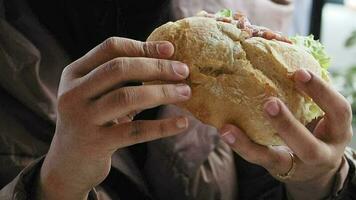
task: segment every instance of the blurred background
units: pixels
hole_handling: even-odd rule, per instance
[[[309,1],[311,2],[309,30],[307,25],[302,26],[294,23],[294,29],[295,33],[303,34],[307,31],[319,38],[326,48],[326,50],[331,57],[332,62],[329,70],[333,77],[333,83],[338,90],[346,97],[352,106],[354,119],[353,120],[353,124],[354,134],[356,131],[356,121],[355,117],[356,113],[356,0],[328,0],[322,1],[319,0],[315,1]],[[356,149],[356,137],[353,137],[351,146]],[[306,14],[301,11],[296,10],[296,14]],[[296,0],[302,2],[305,0]]]

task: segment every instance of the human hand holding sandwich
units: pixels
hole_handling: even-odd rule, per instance
[[[298,37],[288,38],[267,28],[252,25],[245,16],[240,13],[233,15],[230,10],[223,10],[215,14],[200,12],[197,17],[183,19],[173,23],[168,23],[156,29],[149,37],[147,41],[164,40],[170,41],[177,47],[173,58],[188,64],[191,73],[187,81],[192,87],[192,97],[189,101],[177,104],[182,108],[186,109],[203,122],[219,129],[223,139],[229,144],[235,152],[248,161],[259,165],[267,169],[272,176],[285,183],[289,194],[295,199],[321,199],[330,196],[336,173],[342,164],[348,166],[343,157],[345,148],[350,141],[352,136],[351,117],[351,107],[345,98],[331,87],[326,69],[330,61],[321,44],[312,37]],[[309,131],[306,125],[314,119],[322,117],[313,130]]]
[[[187,118],[183,116],[160,120],[144,121],[132,121],[133,116],[140,111],[160,105],[184,101],[190,98],[190,87],[184,84],[173,84],[142,86],[124,86],[127,82],[138,81],[151,81],[155,80],[178,81],[185,79],[189,75],[189,70],[186,65],[180,62],[167,60],[174,52],[173,46],[168,42],[141,42],[123,38],[110,38],[65,68],[62,74],[58,97],[58,115],[56,131],[48,153],[42,165],[37,193],[38,199],[86,199],[90,190],[104,180],[109,173],[111,166],[111,156],[118,149],[135,144],[176,134],[186,129],[188,125]]]
[[[295,86],[302,92],[304,92],[311,97],[325,111],[325,116],[320,120],[312,131],[310,131],[294,117],[284,103],[278,98],[269,98],[264,105],[264,109],[266,116],[288,147],[282,147],[262,146],[251,141],[238,127],[231,125],[226,125],[220,130],[222,137],[232,148],[235,152],[248,161],[262,166],[269,171],[269,173],[281,181],[286,183],[287,192],[295,199],[321,199],[326,197],[330,194],[334,181],[335,175],[341,164],[343,157],[345,148],[351,140],[352,134],[351,117],[352,119],[351,109],[346,99],[321,79],[309,72],[304,70],[300,70],[294,73]],[[288,179],[280,179],[277,174],[286,174],[292,170]],[[294,156],[293,161],[288,152],[293,152]]]

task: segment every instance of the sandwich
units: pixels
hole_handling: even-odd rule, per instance
[[[305,125],[324,114],[322,110],[315,104],[311,98],[300,92],[295,88],[292,76],[295,71],[302,68],[311,72],[329,82],[329,78],[327,70],[330,60],[319,41],[314,40],[312,36],[305,37],[301,36],[288,37],[264,27],[252,25],[246,16],[240,13],[233,14],[231,10],[224,9],[214,15],[203,11],[192,17],[182,19],[175,22],[169,22],[159,27],[152,32],[146,41],[169,41],[176,47],[172,60],[177,60],[187,64],[190,70],[190,75],[184,82],[192,88],[192,98],[184,103],[178,103],[177,106],[187,110],[204,123],[219,128],[228,123],[236,125],[244,131],[252,141],[262,145],[283,145],[283,142],[264,114],[263,105],[266,99],[273,96],[281,99],[300,122]]]

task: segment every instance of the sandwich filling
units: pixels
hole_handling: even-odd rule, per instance
[[[235,26],[248,34],[247,38],[254,37],[261,37],[268,40],[273,40],[273,39],[291,44],[293,42],[287,37],[283,36],[281,33],[273,31],[265,27],[254,25],[253,26],[247,17],[247,16],[241,13],[238,13],[232,14],[232,11],[228,9],[224,9],[215,14],[211,14],[204,11],[198,12],[197,16],[210,18],[214,18],[216,20],[235,25]]]

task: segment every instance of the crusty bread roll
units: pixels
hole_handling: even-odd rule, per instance
[[[243,130],[254,142],[264,145],[283,145],[282,141],[278,134],[265,117],[263,110],[263,105],[267,97],[274,96],[278,97],[284,102],[299,121],[305,125],[313,119],[308,117],[308,110],[304,107],[312,103],[308,97],[304,96],[295,89],[291,76],[297,69],[306,68],[321,77],[321,72],[319,64],[312,56],[303,49],[291,44],[274,40],[268,40],[258,37],[249,37],[247,33],[232,24],[205,17],[192,17],[165,24],[158,28],[149,36],[148,41],[169,41],[175,46],[175,52],[172,58],[187,64],[190,69],[190,74],[186,81],[192,89],[192,97],[188,102],[177,105],[188,110],[198,119],[207,124],[220,128],[227,123],[235,124]]]

